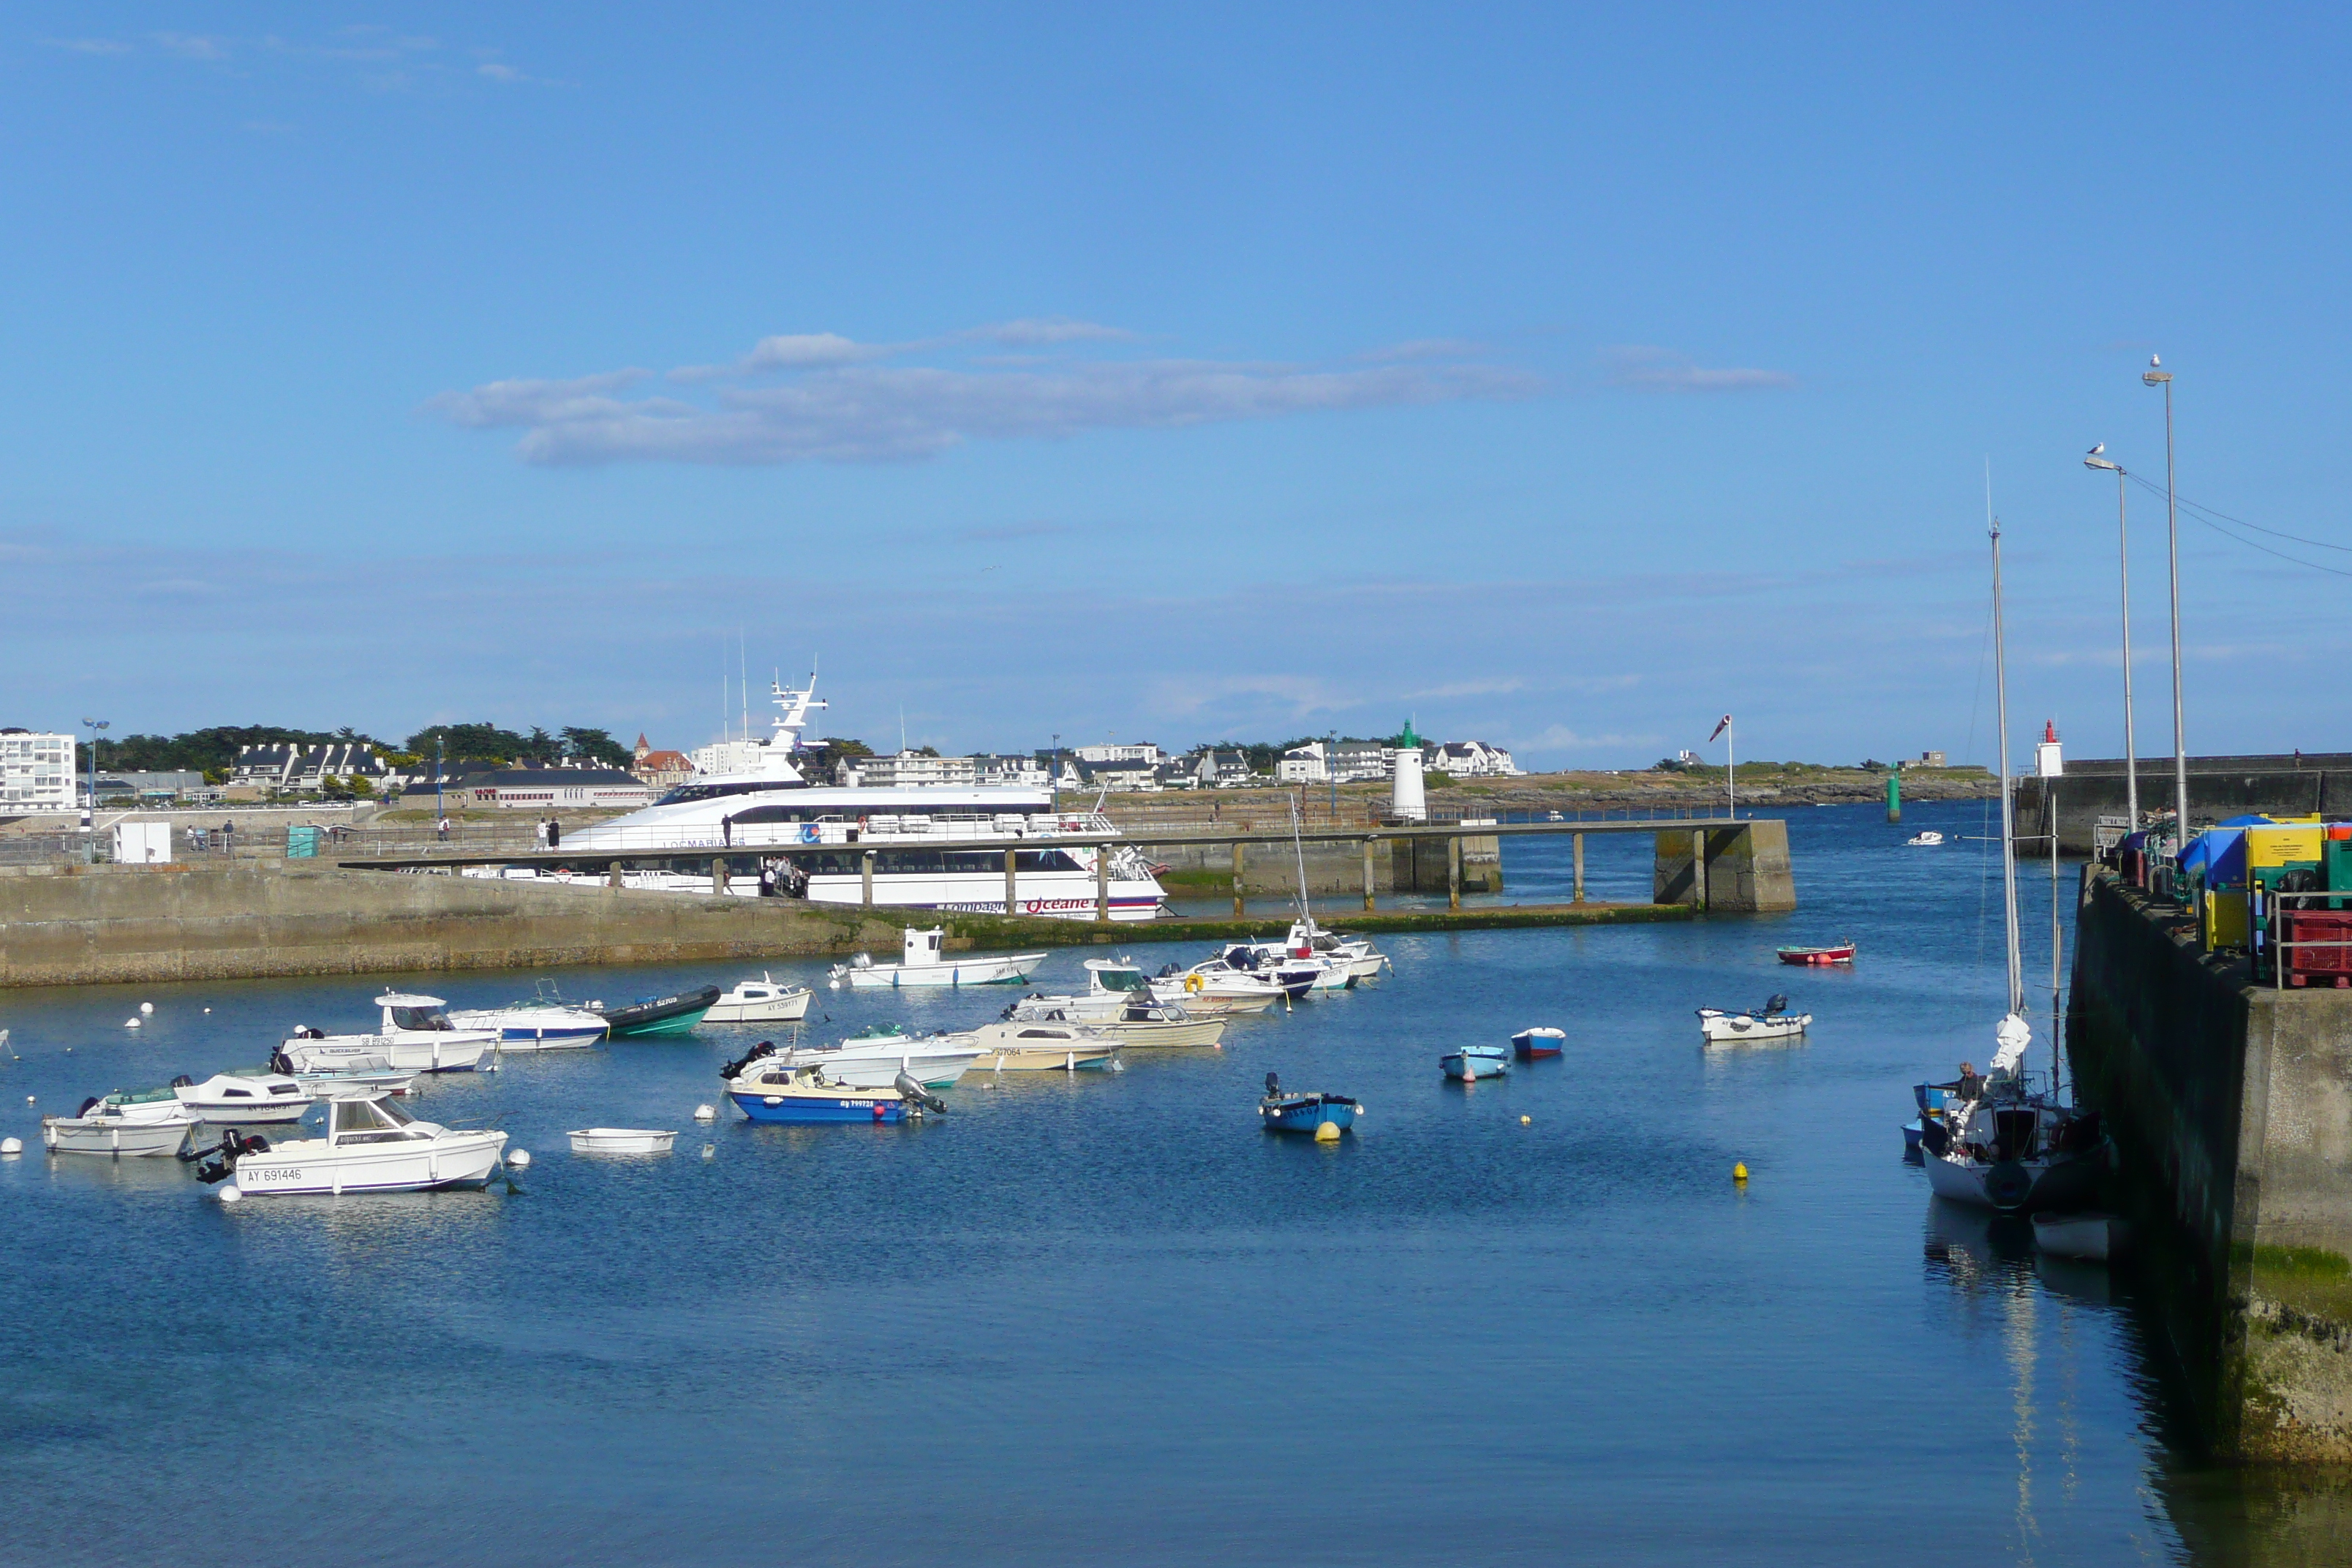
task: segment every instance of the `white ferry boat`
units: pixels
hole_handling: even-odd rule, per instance
[[[1046,788],[940,786],[873,787],[812,784],[793,763],[802,728],[815,707],[813,680],[801,689],[772,686],[772,700],[781,712],[751,770],[703,776],[673,789],[651,806],[564,835],[563,848],[598,857],[595,865],[576,870],[543,866],[482,867],[467,875],[591,886],[606,884],[604,859],[614,851],[631,852],[620,871],[624,887],[703,895],[804,897],[812,901],[855,905],[865,901],[865,858],[872,853],[873,903],[901,908],[1092,920],[1097,908],[1097,856],[1109,855],[1108,903],[1112,920],[1129,921],[1155,919],[1165,898],[1153,868],[1133,846],[1055,845],[1059,834],[1116,832],[1107,818],[1092,809],[1057,808]],[[1007,911],[1005,850],[1015,856],[1012,908]],[[942,849],[933,846],[976,839],[1003,847]],[[723,888],[712,872],[714,860],[727,868]],[[796,854],[761,853],[789,845]]]

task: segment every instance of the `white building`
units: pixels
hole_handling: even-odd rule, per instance
[[[1046,787],[1051,780],[1051,773],[1046,763],[1036,756],[1023,754],[979,754],[973,760],[977,768],[977,783],[983,787]]]
[[[1521,773],[1507,751],[1477,741],[1449,742],[1427,748],[1424,765],[1434,771],[1443,772],[1453,777],[1516,776]]]
[[[79,799],[75,783],[76,739],[70,734],[37,732],[20,728],[0,729],[0,810],[14,815],[75,812]]]
[[[940,757],[906,751],[894,755],[861,757],[844,764],[844,784],[856,787],[893,788],[932,786],[977,786],[981,769],[972,756]]]
[[[1329,776],[1322,742],[1312,742],[1286,752],[1276,763],[1276,778],[1281,783],[1325,783]]]
[[[703,774],[751,773],[760,769],[767,743],[758,740],[726,740],[696,749],[688,753],[694,769]]]
[[[1068,754],[1082,762],[1091,764],[1138,763],[1153,767],[1163,760],[1163,754],[1156,744],[1147,742],[1129,745],[1108,744],[1077,746],[1069,748]]]

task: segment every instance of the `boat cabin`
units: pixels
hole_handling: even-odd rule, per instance
[[[338,1099],[329,1101],[328,1142],[338,1147],[430,1140],[435,1134],[408,1112],[387,1100],[356,1096]]]
[[[386,993],[376,999],[383,1012],[383,1033],[408,1032],[452,1032],[456,1027],[444,1010],[446,1005],[444,999],[415,994]]]
[[[1097,995],[1115,994],[1149,994],[1149,983],[1139,967],[1130,961],[1090,959],[1084,963],[1089,977],[1089,994]]]
[[[902,965],[907,968],[931,967],[940,963],[944,932],[944,927],[927,930],[905,928],[902,934]]]

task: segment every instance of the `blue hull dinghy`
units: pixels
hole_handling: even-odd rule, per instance
[[[728,1095],[751,1121],[786,1124],[847,1123],[890,1124],[946,1110],[944,1102],[928,1092],[920,1082],[901,1069],[892,1086],[885,1088],[854,1088],[829,1078],[821,1065],[783,1065],[776,1058],[734,1078]]]
[[[1441,1058],[1441,1068],[1447,1079],[1468,1082],[1480,1079],[1502,1077],[1508,1071],[1509,1056],[1501,1047],[1465,1047]]]
[[[1280,1088],[1276,1073],[1266,1074],[1266,1090],[1259,1105],[1262,1125],[1268,1131],[1316,1133],[1327,1122],[1343,1132],[1349,1131],[1361,1107],[1350,1097],[1334,1094],[1286,1092]]]
[[[1551,1027],[1535,1027],[1521,1031],[1511,1037],[1513,1053],[1520,1061],[1561,1057],[1565,1037],[1564,1031]]]

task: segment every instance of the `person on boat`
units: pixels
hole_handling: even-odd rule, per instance
[[[543,814],[534,821],[535,847],[544,850],[547,847],[548,832],[548,822]]]
[[[561,828],[559,820],[551,816],[546,823],[546,841],[548,848],[551,850],[560,848]]]
[[[1985,1079],[1976,1072],[1971,1063],[1964,1061],[1959,1066],[1959,1077],[1953,1088],[1958,1098],[1967,1102],[1982,1099],[1985,1088]]]
[[[732,814],[722,816],[721,820],[722,835],[722,842],[725,847],[731,847],[732,838]]]

